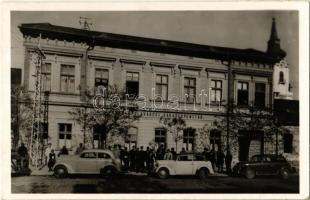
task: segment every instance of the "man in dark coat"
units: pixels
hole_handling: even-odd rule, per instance
[[[125,171],[127,172],[129,169],[129,153],[127,149],[127,147],[125,147],[124,150],[121,151],[121,154],[123,165],[124,172]]]
[[[66,147],[67,146],[63,146],[63,147],[58,154],[58,158],[60,155],[68,155],[68,151]]]
[[[137,147],[133,146],[129,153],[130,165],[130,170],[132,171],[136,171],[136,148]]]
[[[217,158],[218,172],[222,173],[223,172],[223,168],[225,156],[222,150],[220,149],[217,153]]]
[[[173,160],[176,160],[177,154],[174,148],[171,148],[171,152],[172,154]]]
[[[20,162],[20,169],[22,170],[26,170],[28,167],[28,149],[25,147],[24,143],[21,143],[21,145],[18,149],[18,153]]]
[[[228,150],[226,155],[225,160],[226,171],[229,175],[231,172],[231,168],[232,156],[230,150]]]

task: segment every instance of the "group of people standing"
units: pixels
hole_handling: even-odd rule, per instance
[[[217,170],[217,172],[222,173],[224,172],[224,162],[225,164],[226,172],[229,173],[231,173],[231,169],[232,155],[230,151],[228,150],[225,155],[222,149],[215,150],[213,149],[209,151],[207,148],[204,148],[204,150],[202,153],[206,158],[206,160],[209,160],[212,164],[212,166],[215,171]]]
[[[134,146],[129,151],[127,147],[122,148],[120,145],[115,145],[113,149],[109,146],[108,149],[112,150],[116,156],[119,156],[120,160],[121,160],[123,169],[126,173],[127,171],[138,172],[146,172],[150,173],[154,168],[156,159],[157,160],[171,160],[176,159],[176,152],[173,148],[169,149],[165,149],[163,145],[161,145],[155,152],[155,149],[148,147],[147,146],[145,150],[143,146],[138,147]]]

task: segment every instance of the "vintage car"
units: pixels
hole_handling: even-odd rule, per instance
[[[69,174],[100,174],[104,176],[111,176],[121,171],[121,162],[119,158],[115,156],[113,152],[109,150],[97,149],[92,149],[88,150],[84,150],[81,154],[77,155],[62,155],[59,157],[57,157],[57,161],[53,167],[54,175],[57,177],[61,178],[65,177]]]
[[[209,174],[213,174],[214,173],[211,162],[210,161],[206,161],[205,157],[201,155],[192,153],[186,153],[188,154],[183,154],[177,155],[176,160],[158,160],[155,165],[154,173],[160,178],[164,179],[171,175],[196,175],[200,178],[202,179],[206,178]]]
[[[255,155],[251,157],[250,161],[242,162],[237,163],[233,168],[233,175],[238,176],[242,175],[249,179],[253,179],[257,175],[279,175],[286,180],[289,176],[293,171],[293,170],[290,165],[283,156],[279,155],[272,155],[268,154],[270,155]]]

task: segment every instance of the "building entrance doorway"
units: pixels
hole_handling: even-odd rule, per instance
[[[264,152],[264,132],[259,130],[248,131],[244,131],[240,130],[239,133],[238,141],[239,145],[239,161],[245,161],[249,160],[250,157],[257,154],[263,154]]]

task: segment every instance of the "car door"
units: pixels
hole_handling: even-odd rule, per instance
[[[263,169],[262,174],[268,175],[273,174],[274,174],[274,168],[271,157],[267,155],[263,156]]]
[[[179,155],[176,161],[175,170],[177,175],[189,175],[193,174],[193,155],[189,154],[190,155]]]
[[[205,167],[207,166],[207,162],[206,162],[204,157],[201,155],[194,155],[193,164],[193,172],[195,172],[200,168],[203,166]]]
[[[98,152],[97,168],[97,171],[100,172],[100,170],[104,168],[105,166],[110,165],[113,163],[112,160],[111,156],[107,153],[103,152]]]
[[[97,152],[83,152],[79,158],[76,164],[77,173],[97,173]]]

